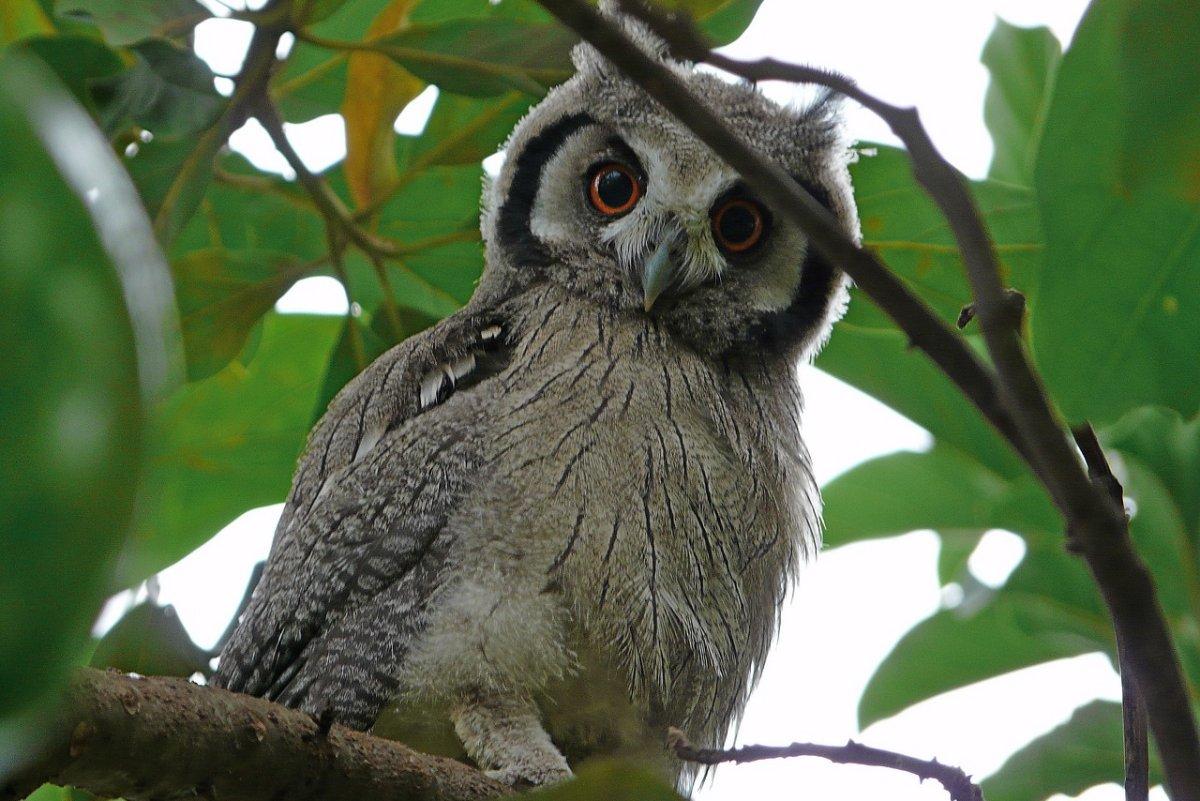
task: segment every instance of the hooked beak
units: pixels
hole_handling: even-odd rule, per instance
[[[683,233],[668,233],[647,259],[643,267],[642,284],[645,311],[649,312],[662,292],[673,282],[676,276],[677,266],[671,254],[672,249]]]

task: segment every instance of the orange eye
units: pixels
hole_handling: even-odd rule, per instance
[[[626,213],[634,207],[642,196],[642,187],[637,175],[629,168],[617,162],[608,162],[597,166],[592,171],[588,183],[588,194],[590,202],[601,213],[608,216],[618,216]]]
[[[765,228],[763,211],[755,202],[740,198],[734,198],[723,203],[712,215],[712,224],[715,237],[720,246],[728,252],[737,253],[746,252],[761,241]]]

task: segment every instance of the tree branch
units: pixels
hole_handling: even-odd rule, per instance
[[[481,801],[509,794],[510,789],[457,761],[418,753],[398,743],[336,726],[323,735],[310,715],[257,698],[193,684],[183,679],[133,676],[84,668],[76,672],[64,694],[64,702],[44,755],[0,789],[0,801],[21,799],[45,782],[81,788],[105,797],[121,797],[133,801],[190,796],[225,801],[266,801],[285,797],[292,801],[410,801]]]
[[[1022,455],[1065,517],[1071,540],[1077,544],[1103,595],[1141,697],[1145,700],[1151,727],[1163,761],[1168,787],[1174,798],[1200,801],[1200,742],[1178,656],[1157,598],[1151,575],[1133,549],[1122,509],[1088,478],[1029,361],[1019,336],[1021,316],[1001,282],[995,251],[962,176],[934,148],[914,109],[894,107],[864,92],[843,76],[771,60],[744,63],[711,53],[684,18],[646,11],[646,3],[624,3],[685,56],[754,80],[773,79],[816,83],[846,94],[881,115],[908,147],[915,175],[944,212],[958,242],[975,296],[975,307],[997,374],[985,368],[957,335],[931,313],[878,259],[854,245],[820,206],[782,170],[753,150],[661,63],[645,55],[625,33],[581,0],[538,0],[543,6],[605,55],[736,170],[756,193],[803,228],[818,251],[843,270],[928,354]]]
[[[940,763],[936,760],[923,760],[895,752],[865,746],[852,740],[841,746],[794,742],[787,746],[750,745],[728,750],[696,748],[690,745],[685,735],[677,729],[670,729],[668,735],[668,747],[680,759],[706,765],[712,765],[729,762],[737,764],[771,759],[810,756],[822,758],[840,764],[855,764],[888,768],[912,774],[921,780],[934,779],[943,785],[953,801],[983,801],[982,791],[962,769]]]

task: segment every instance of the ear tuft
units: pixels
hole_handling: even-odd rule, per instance
[[[625,32],[642,51],[653,58],[664,61],[668,59],[668,48],[666,42],[658,36],[645,24],[621,12],[617,0],[600,0],[599,7],[601,14],[617,22]],[[590,73],[607,76],[619,76],[619,71],[591,45],[582,41],[572,50],[572,59],[578,71],[582,73]]]

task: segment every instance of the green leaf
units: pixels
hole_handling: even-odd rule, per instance
[[[939,583],[944,586],[953,582],[962,583],[968,575],[967,566],[970,557],[978,545],[985,531],[977,530],[962,530],[953,529],[938,532],[939,537],[938,572]]]
[[[156,320],[131,281],[154,288],[156,261],[145,220],[122,199],[133,196],[103,137],[48,69],[22,53],[8,51],[0,61],[0,140],[5,148],[0,170],[0,286],[7,307],[0,317],[0,335],[7,344],[4,379],[0,388],[0,466],[0,688],[0,731],[13,725],[13,717],[39,703],[86,647],[89,627],[109,586],[109,573],[128,529],[142,449],[142,418],[137,357],[150,353],[151,340],[142,338],[147,323],[160,335]],[[79,194],[91,187],[110,204],[89,210]],[[148,244],[133,257],[126,245]],[[104,244],[94,226],[103,226]]]
[[[214,126],[194,141],[185,139],[176,141],[156,140],[138,145],[133,156],[126,159],[125,163],[151,217],[158,240],[168,247],[200,206],[213,174],[213,161],[223,142],[218,126]]]
[[[990,73],[990,83],[985,97],[984,116],[994,144],[994,154],[988,177],[1025,186],[1032,185],[1034,157],[1056,69],[1061,58],[1061,44],[1047,27],[1020,28],[998,18],[996,25],[984,48],[981,60]]]
[[[26,39],[18,45],[19,49],[32,54],[49,66],[72,93],[77,101],[91,112],[94,116],[98,116],[98,107],[92,95],[92,86],[96,80],[115,75],[125,69],[125,65],[118,54],[102,42],[90,37],[75,35],[37,36]]]
[[[680,796],[665,782],[642,767],[617,760],[596,760],[584,765],[576,774],[575,779],[564,784],[530,793],[526,797],[532,801],[682,801]]]
[[[735,40],[747,28],[757,12],[763,0],[675,0],[669,4],[688,12],[701,30],[716,47],[723,46]]]
[[[908,347],[907,338],[897,329],[877,327],[879,312],[860,294],[851,303],[846,317],[835,326],[830,340],[817,359],[817,366],[878,399],[932,433],[938,441],[953,445],[964,453],[970,453],[988,468],[1001,475],[1015,476],[1024,470],[1016,455],[954,385],[933,364],[925,354]],[[878,364],[888,364],[888,370],[878,370]],[[971,343],[978,345],[974,336]]]
[[[551,24],[538,25],[497,18],[493,19],[455,20],[433,24],[419,25],[373,40],[371,48],[390,57],[410,72],[446,91],[477,97],[484,97],[503,94],[515,89],[536,96],[542,95],[548,87],[569,77],[571,73],[570,50],[577,39],[562,26]]]
[[[342,320],[336,317],[266,314],[261,341],[251,359],[232,362],[216,376],[185,386],[155,409],[142,508],[130,547],[124,556],[119,586],[130,586],[184,556],[247,509],[284,501],[296,460],[308,431],[324,368],[334,344]]]
[[[1186,422],[1173,410],[1149,407],[1134,410],[1102,432],[1106,445],[1136,459],[1155,473],[1157,477],[1169,490],[1193,539],[1200,541],[1200,415]]]
[[[0,47],[28,37],[53,33],[54,27],[36,0],[6,0],[0,7]]]
[[[973,297],[953,233],[941,212],[914,178],[906,151],[886,146],[871,146],[877,155],[862,157],[850,168],[862,227],[864,245],[879,254],[905,282],[947,322],[953,322]],[[993,181],[972,181],[969,186],[995,244],[1005,283],[1022,291],[1031,302],[1035,300],[1042,259],[1042,239],[1036,201],[1032,190]],[[872,306],[866,306],[877,326],[891,328],[892,323]]]
[[[235,251],[255,250],[282,253],[313,263],[328,253],[328,242],[324,220],[294,183],[259,171],[238,154],[230,153],[221,156],[216,163],[222,179],[215,181],[208,189],[200,206],[200,213],[194,215],[173,243],[171,253],[176,259],[196,249],[219,248]]]
[[[448,93],[440,94],[425,129],[420,136],[405,142],[409,150],[407,165],[409,170],[439,165],[475,165],[498,151],[511,131],[532,104],[531,97],[522,93],[514,92],[497,98],[481,100]]]
[[[242,349],[251,330],[289,288],[311,269],[305,263],[287,254],[261,250],[233,251],[222,248],[211,248],[192,252],[174,261],[171,268],[174,273],[190,380],[205,378],[225,367]]]
[[[346,5],[348,0],[293,0],[292,18],[301,26],[319,22],[340,11],[342,7]]]
[[[218,118],[228,102],[214,88],[214,77],[210,68],[192,51],[162,39],[150,39],[128,49],[134,59],[134,64],[118,76],[92,82],[92,93],[100,107],[100,119],[103,127],[110,132],[118,131],[131,121],[148,130],[157,138],[176,139],[193,135],[208,129]]]
[[[1060,65],[1038,155],[1035,177],[1047,244],[1045,273],[1032,320],[1032,345],[1049,388],[1069,419],[1108,423],[1135,406],[1164,405],[1190,417],[1200,406],[1200,226],[1200,75],[1193,56],[1200,46],[1200,16],[1190,2],[1099,0],[1091,5]]]
[[[1003,587],[985,605],[967,604],[937,612],[904,635],[873,675],[859,703],[859,723],[862,728],[926,699],[972,683],[1051,660],[1112,648],[1111,631],[1104,608],[1084,567],[1065,552],[1060,537],[1027,538],[1028,550],[1025,558]]]
[[[1006,522],[997,510],[1008,494],[1009,482],[984,468],[980,463],[945,445],[939,445],[927,453],[901,452],[883,456],[861,464],[836,478],[822,489],[825,525],[825,543],[828,547],[921,529],[1005,528]]]
[[[981,788],[988,801],[1040,801],[1056,793],[1074,797],[1093,786],[1109,782],[1122,783],[1124,776],[1122,713],[1119,703],[1094,701],[1077,709],[1068,721],[1029,743],[1010,757],[996,772],[983,781]],[[1162,782],[1161,767],[1156,755],[1152,754],[1150,772],[1151,784]]]
[[[98,668],[113,668],[142,675],[153,675],[189,677],[196,673],[208,675],[211,671],[209,661],[212,655],[195,645],[180,621],[173,607],[146,601],[129,610],[98,643],[89,664]]]
[[[194,0],[56,0],[55,11],[60,16],[92,23],[99,27],[107,41],[114,46],[129,45],[154,36],[173,38],[183,36],[198,24],[211,16],[210,12]]]
[[[388,349],[388,340],[379,336],[371,326],[364,325],[355,317],[345,316],[338,338],[325,369],[320,391],[314,405],[312,420],[314,425],[324,414],[333,398],[349,381]]]

